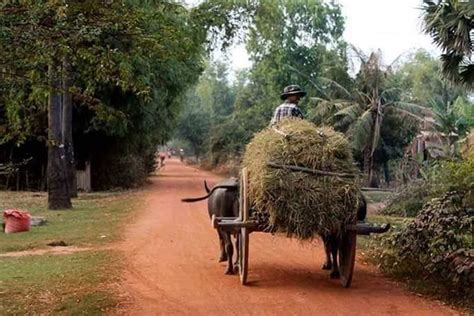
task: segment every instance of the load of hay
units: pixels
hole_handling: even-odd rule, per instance
[[[272,167],[268,164],[297,166],[332,173],[356,175],[356,171],[353,162],[350,145],[344,135],[328,127],[318,127],[311,123],[300,119],[285,119],[276,128],[268,128],[258,133],[247,146],[242,166],[249,168],[249,197],[254,218],[259,222],[259,228],[266,231],[286,233],[287,237],[295,237],[301,240],[311,239],[319,234],[336,233],[340,232],[345,224],[353,222],[359,205],[360,194],[358,182],[355,177],[314,174]]]

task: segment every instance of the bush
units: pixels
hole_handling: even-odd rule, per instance
[[[389,199],[386,207],[381,212],[382,214],[412,217],[416,216],[422,208],[422,206],[432,198],[438,197],[450,191],[464,192],[463,204],[467,207],[474,207],[474,158],[461,161],[445,161],[432,166],[426,173],[426,180],[418,180],[402,187]]]
[[[417,217],[406,226],[391,234],[380,238],[381,243],[376,248],[372,243],[372,250],[376,255],[382,268],[395,274],[430,279],[435,283],[441,285],[460,298],[474,298],[472,287],[474,280],[474,250],[472,237],[474,218],[473,209],[465,207],[465,192],[457,192],[445,193],[441,198],[433,199],[425,205]]]
[[[379,212],[384,215],[411,217],[416,216],[426,202],[429,200],[432,193],[433,186],[429,182],[422,180],[418,180],[402,187],[388,199],[386,207]]]
[[[129,148],[125,150],[114,146],[103,152],[92,160],[91,166],[92,180],[92,186],[93,190],[107,190],[120,188],[122,189],[135,188],[144,184],[149,176],[154,170],[156,166],[155,155],[153,148],[143,148],[141,152],[134,152]]]
[[[465,207],[474,207],[474,159],[468,159],[461,161],[453,161],[445,162],[432,168],[429,181],[433,184],[433,189],[432,196],[434,197],[439,196],[449,191],[460,191],[464,192],[464,197],[463,202]]]
[[[211,163],[213,167],[226,163],[229,159],[236,157],[240,157],[250,137],[247,131],[236,121],[229,121],[215,126],[211,131],[210,135],[210,147],[209,154]]]

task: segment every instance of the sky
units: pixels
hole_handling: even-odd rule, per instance
[[[379,49],[381,49],[383,54],[384,64],[390,64],[400,55],[415,48],[423,48],[435,54],[440,54],[439,50],[432,44],[429,36],[422,33],[421,28],[421,0],[335,0],[342,5],[342,10],[346,20],[344,37],[347,42],[357,47],[366,53]],[[233,69],[236,70],[251,66],[243,43],[232,47],[229,52],[229,61]]]

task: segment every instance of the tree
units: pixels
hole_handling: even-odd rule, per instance
[[[474,7],[471,1],[445,0],[424,0],[423,12],[424,16],[424,31],[432,37],[435,44],[439,46],[444,52],[441,56],[442,70],[445,77],[455,83],[463,85],[470,89],[474,89],[474,63],[472,59],[473,48],[474,46],[472,34],[474,27]]]
[[[345,44],[342,39],[343,19],[339,5],[319,1],[222,1],[234,11],[233,18],[239,21],[245,35],[246,45],[253,63],[251,69],[238,73],[233,83],[226,81],[225,66],[212,63],[201,78],[196,90],[203,103],[200,105],[211,112],[212,117],[209,141],[209,155],[214,164],[229,158],[238,157],[255,132],[268,125],[274,108],[277,106],[282,88],[291,83],[297,83],[311,89],[310,81],[317,81],[323,76],[338,80],[345,83],[350,81],[347,71],[347,59],[345,53]],[[219,3],[221,1],[208,1],[207,5]],[[240,24],[234,24],[237,30]],[[320,93],[314,89],[311,93]]]
[[[72,126],[71,77],[71,69],[74,64],[77,70],[82,70],[82,79],[89,84],[98,77],[103,80],[115,80],[116,69],[107,69],[107,65],[115,55],[115,51],[104,50],[104,42],[115,40],[123,40],[125,33],[129,40],[136,24],[136,12],[128,13],[122,5],[114,3],[103,5],[86,2],[25,1],[20,3],[13,2],[4,4],[1,9],[2,19],[6,22],[2,25],[1,40],[6,48],[2,52],[5,74],[16,80],[27,80],[33,91],[43,91],[49,93],[48,174],[49,209],[71,208],[69,188],[73,185],[72,142],[71,132]],[[118,84],[129,85],[130,81],[123,80],[123,75]],[[86,96],[91,95],[87,88],[79,95]],[[103,67],[88,68],[98,61]],[[64,105],[61,104],[60,94],[64,94]],[[49,68],[49,76],[45,75],[44,68]],[[65,92],[61,84],[62,78],[64,78]],[[36,94],[32,93],[29,97],[36,98]]]
[[[105,181],[102,175],[108,172],[107,168],[117,161],[116,156],[124,157],[125,164],[137,163],[140,170],[149,171],[152,165],[152,153],[157,144],[166,141],[172,134],[180,108],[180,99],[187,87],[195,82],[203,68],[202,61],[210,44],[208,38],[225,38],[233,36],[232,30],[222,23],[231,19],[225,3],[206,3],[190,10],[171,1],[115,1],[104,3],[93,1],[46,1],[3,2],[0,6],[1,81],[0,100],[0,121],[7,121],[6,134],[2,136],[3,146],[14,148],[27,146],[25,142],[43,140],[45,127],[40,119],[29,114],[28,109],[42,109],[41,115],[46,114],[48,94],[64,95],[64,106],[63,135],[65,143],[71,145],[70,100],[75,114],[73,134],[79,158],[93,160],[93,185],[97,188],[105,188],[118,184]],[[51,91],[50,80],[45,70],[52,64],[53,57],[66,66],[58,65],[59,80],[63,80],[64,88],[56,84]],[[117,185],[133,186],[136,182],[126,177],[113,177],[117,179],[127,179]],[[60,168],[62,164],[50,164],[51,168]],[[120,172],[133,169],[122,166]],[[67,154],[73,152],[72,146],[68,146]],[[217,33],[208,37],[208,31]],[[220,35],[219,30],[224,30],[225,35]],[[49,179],[51,184],[59,180]],[[72,155],[65,160],[72,161]],[[140,176],[148,174],[140,171]],[[59,110],[57,106],[49,108]]]
[[[61,109],[60,81],[58,69],[59,61],[53,59],[49,68],[50,88],[48,107],[48,166],[47,170],[48,178],[48,207],[53,210],[60,209],[68,209],[72,208],[70,197],[68,176],[66,168],[65,150],[63,140],[62,130]]]
[[[393,67],[393,73],[389,79],[391,85],[400,87],[405,92],[401,97],[406,101],[421,104],[432,109],[435,121],[434,129],[447,135],[453,144],[459,138],[464,136],[469,129],[473,126],[473,107],[472,103],[468,101],[467,91],[463,86],[454,85],[441,76],[441,62],[433,57],[427,52],[423,50],[419,50],[413,54],[407,60],[397,67]]]
[[[255,104],[259,109],[264,121],[268,123],[279,96],[284,86],[296,83],[307,89],[315,88],[310,82],[318,82],[320,77],[328,77],[342,81],[347,80],[347,61],[345,53],[346,45],[342,38],[344,27],[344,20],[339,6],[333,2],[311,1],[281,1],[277,2],[261,1],[255,7],[253,22],[250,26],[247,47],[253,66],[249,73],[250,89],[255,96]],[[318,94],[320,91],[308,91],[313,94]],[[305,107],[304,101],[301,107]]]
[[[445,103],[453,102],[460,96],[466,97],[466,89],[453,85],[441,76],[441,66],[440,62],[428,52],[422,49],[420,49],[411,54],[401,63],[392,65],[392,73],[389,79],[391,85],[400,87],[405,92],[402,96],[408,102],[412,102],[430,107],[432,100]]]
[[[187,142],[191,147],[195,156],[198,161],[202,153],[206,151],[209,138],[209,132],[211,124],[211,114],[204,106],[195,91],[191,90],[186,97],[184,109],[181,113],[177,128],[176,137]]]
[[[71,92],[70,90],[73,85],[73,82],[71,65],[67,57],[64,57],[62,66],[64,71],[62,83],[62,142],[64,145],[64,158],[66,166],[67,180],[70,197],[74,198],[78,196],[77,183],[76,166],[74,156],[73,131],[73,105]]]
[[[465,136],[474,126],[474,105],[462,97],[458,97],[455,102],[451,103],[434,102],[432,106],[436,121],[436,129],[449,137],[450,145],[454,145],[454,142]]]
[[[330,82],[345,94],[344,98],[317,99],[318,103],[310,112],[310,118],[317,123],[328,123],[332,125],[338,130],[345,133],[351,140],[355,155],[362,161],[362,166],[367,174],[367,181],[370,186],[379,186],[375,174],[379,166],[377,162],[384,164],[385,170],[391,155],[397,147],[401,148],[407,143],[408,135],[414,131],[418,122],[423,121],[423,113],[429,111],[425,108],[415,104],[400,101],[400,89],[389,85],[387,78],[391,75],[390,67],[384,67],[381,63],[381,52],[375,52],[367,56],[361,51],[354,49],[361,62],[361,68],[355,80],[355,87],[349,91],[334,81]],[[406,131],[405,136],[397,135],[401,131]],[[397,145],[394,140],[402,141]]]

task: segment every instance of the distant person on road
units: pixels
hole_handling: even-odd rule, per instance
[[[271,126],[276,124],[283,119],[287,117],[297,117],[303,119],[304,117],[298,105],[300,99],[306,95],[306,92],[302,90],[299,85],[290,85],[285,87],[281,95],[281,99],[285,101],[275,109],[270,125]]]
[[[159,154],[160,164],[160,168],[164,166],[164,163],[166,156],[165,152],[160,152]]]
[[[180,161],[183,162],[184,156],[184,150],[182,149],[179,150]]]

